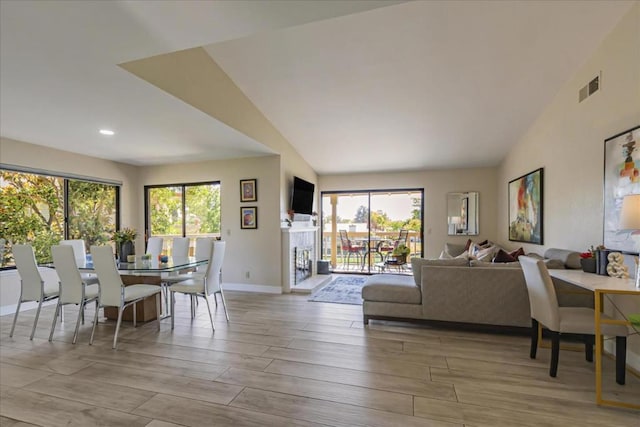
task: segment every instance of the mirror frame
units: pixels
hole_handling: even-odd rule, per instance
[[[448,226],[447,235],[451,236],[460,235],[479,235],[479,192],[475,191],[468,191],[466,192],[451,192],[447,193],[447,224]]]

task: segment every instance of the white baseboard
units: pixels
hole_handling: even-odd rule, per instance
[[[225,282],[222,284],[223,290],[236,291],[240,291],[260,293],[277,294],[282,294],[282,287],[278,286],[260,285],[255,284],[235,283]]]

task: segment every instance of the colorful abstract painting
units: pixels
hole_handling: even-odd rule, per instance
[[[509,182],[509,240],[543,245],[543,167],[534,171],[513,180]]]
[[[605,150],[604,157],[605,161],[604,180],[604,244],[606,248],[618,251],[633,253],[638,253],[633,236],[639,230],[625,230],[620,227],[620,214],[624,196],[634,194],[640,194],[640,126],[639,126],[605,140]]]

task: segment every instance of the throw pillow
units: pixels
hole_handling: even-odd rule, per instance
[[[468,251],[470,247],[473,243],[471,239],[468,239],[464,248],[465,251]]]
[[[442,251],[439,257],[440,260],[451,259],[455,258],[454,257],[446,251]]]
[[[524,255],[525,255],[524,249],[521,247],[516,250],[509,253],[509,255],[517,260],[519,256]]]
[[[481,242],[477,244],[477,245],[482,247],[488,245],[489,243],[489,241],[487,240],[485,240]]]
[[[465,252],[469,249],[464,247],[466,246],[452,243],[445,243],[445,252],[446,252],[453,257],[455,257]]]
[[[411,258],[411,262],[414,279],[417,286],[421,286],[421,281],[422,267],[426,265],[445,266],[469,266],[469,262],[466,258],[442,259],[437,259]]]
[[[489,262],[493,259],[496,252],[499,248],[496,246],[492,246],[478,250],[475,256],[477,260]]]
[[[493,260],[493,263],[501,263],[516,262],[517,258],[508,253],[502,249],[500,249],[495,256]]]

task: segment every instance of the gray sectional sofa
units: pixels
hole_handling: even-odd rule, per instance
[[[459,258],[450,260],[439,260],[412,259],[414,277],[384,274],[371,276],[362,289],[364,323],[368,324],[370,319],[401,320],[424,320],[492,327],[529,328],[531,323],[528,295],[523,273],[518,263],[496,264]],[[560,305],[593,306],[593,297],[566,283],[556,283]],[[577,252],[558,249],[550,249],[545,252],[545,258],[549,268],[580,268],[580,258]]]

